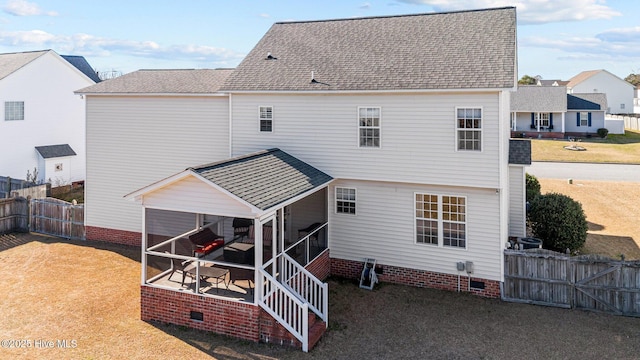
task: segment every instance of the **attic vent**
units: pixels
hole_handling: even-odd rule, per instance
[[[268,56],[264,59],[269,60],[277,60],[277,57],[275,57],[270,53],[272,52],[268,52],[267,55]]]

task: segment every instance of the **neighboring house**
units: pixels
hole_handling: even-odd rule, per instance
[[[605,110],[607,106],[605,94],[600,93],[578,94],[567,94],[565,86],[519,86],[516,92],[511,93],[511,129],[513,137],[559,138],[592,136],[597,133],[597,129],[605,127]]]
[[[567,85],[568,92],[572,94],[581,93],[605,93],[608,106],[605,110],[607,114],[622,114],[633,113],[634,86],[626,81],[605,70],[592,70],[582,72],[570,79]]]
[[[634,92],[634,114],[640,114],[640,89],[635,89]]]
[[[0,133],[3,139],[0,145],[0,150],[4,155],[0,157],[0,175],[24,179],[28,172],[32,177],[35,169],[37,180],[42,182],[51,181],[54,186],[85,180],[85,102],[72,92],[100,81],[85,59],[80,56],[61,56],[52,50],[39,51],[0,54],[0,102],[4,110],[0,124]]]
[[[539,86],[566,86],[569,81],[555,80],[549,80],[537,79],[537,81],[536,85]]]
[[[141,71],[77,91],[87,99],[88,183],[86,195],[87,238],[142,245],[142,318],[204,329],[256,341],[298,343],[305,350],[317,341],[314,328],[327,326],[327,287],[319,280],[331,274],[359,279],[365,259],[375,259],[380,281],[469,292],[486,297],[499,297],[503,273],[503,251],[510,237],[525,236],[525,166],[530,164],[530,143],[526,140],[509,140],[510,93],[516,89],[516,13],[513,7],[486,10],[334,20],[275,23],[235,70]],[[214,266],[186,268],[182,259]],[[213,252],[196,259],[193,251],[206,247]],[[213,241],[224,237],[224,248],[215,249]],[[188,279],[192,274],[194,279],[207,278],[211,286]],[[227,77],[206,80],[203,74]],[[234,281],[247,281],[243,291]],[[199,243],[206,233],[210,241]],[[293,335],[286,337],[280,326]],[[309,318],[307,308],[317,314]]]

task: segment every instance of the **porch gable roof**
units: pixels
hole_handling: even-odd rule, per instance
[[[207,180],[217,185],[245,202],[262,210],[269,209],[290,199],[305,193],[330,182],[333,178],[325,173],[279,149],[274,148],[215,163],[189,168]]]
[[[190,177],[198,179],[212,188],[218,190],[217,194],[224,194],[226,198],[253,209],[254,214],[263,213],[272,208],[314,191],[327,185],[333,178],[325,173],[279,149],[270,149],[222,161],[188,168],[181,172],[125,195],[126,199],[140,201],[142,196],[150,195],[155,192],[179,183]]]

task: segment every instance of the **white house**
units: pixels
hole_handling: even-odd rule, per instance
[[[79,56],[61,56],[52,50],[41,51],[0,54],[0,102],[3,108],[3,118],[0,122],[0,133],[3,139],[0,143],[0,151],[4,154],[0,158],[0,176],[24,179],[28,173],[33,174],[36,168],[38,181],[51,181],[54,186],[85,179],[85,102],[73,93],[76,89],[94,84],[99,80],[85,59]]]
[[[602,93],[606,94],[608,107],[605,113],[614,114],[622,114],[633,113],[634,86],[626,81],[611,73],[603,69],[599,70],[584,71],[573,77],[569,81],[566,85],[569,93]]]
[[[206,79],[195,70],[150,73],[142,71],[77,91],[87,98],[88,182],[86,196],[87,238],[142,245],[142,317],[210,330],[256,341],[299,341],[304,350],[311,344],[316,325],[295,322],[307,318],[307,307],[326,323],[326,287],[320,280],[328,274],[359,278],[365,259],[376,259],[378,278],[384,281],[462,291],[498,298],[503,277],[503,250],[511,236],[525,236],[524,167],[530,163],[530,142],[509,139],[510,93],[516,89],[516,24],[515,7],[482,10],[336,20],[275,23],[235,71],[223,71],[226,78]],[[193,251],[214,243],[196,242],[206,234],[211,240],[224,238],[224,246],[200,258]],[[178,260],[195,260],[200,267],[185,268]],[[294,337],[282,338],[276,327],[284,326]],[[217,322],[222,312],[234,321]],[[276,304],[289,303],[285,315]],[[213,76],[222,70],[201,70]],[[242,290],[236,280],[248,281]],[[247,231],[237,219],[247,220]],[[144,79],[157,75],[147,86]]]
[[[511,126],[512,136],[517,137],[552,138],[581,137],[590,137],[596,135],[599,128],[606,128],[605,117],[605,111],[607,107],[606,94],[600,93],[578,93],[568,94],[565,86],[519,86],[516,92],[511,93]]]

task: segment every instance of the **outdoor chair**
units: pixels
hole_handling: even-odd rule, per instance
[[[242,239],[249,236],[249,230],[252,225],[253,225],[253,221],[249,219],[239,218],[234,218],[232,224],[232,226],[234,230],[234,239],[238,238]]]
[[[168,278],[169,281],[173,274],[178,271],[182,272],[182,280],[181,285],[184,286],[184,282],[187,275],[195,281],[195,276],[192,271],[197,267],[190,261],[184,261],[175,258],[171,258],[171,273]],[[168,254],[170,252],[164,252]]]

